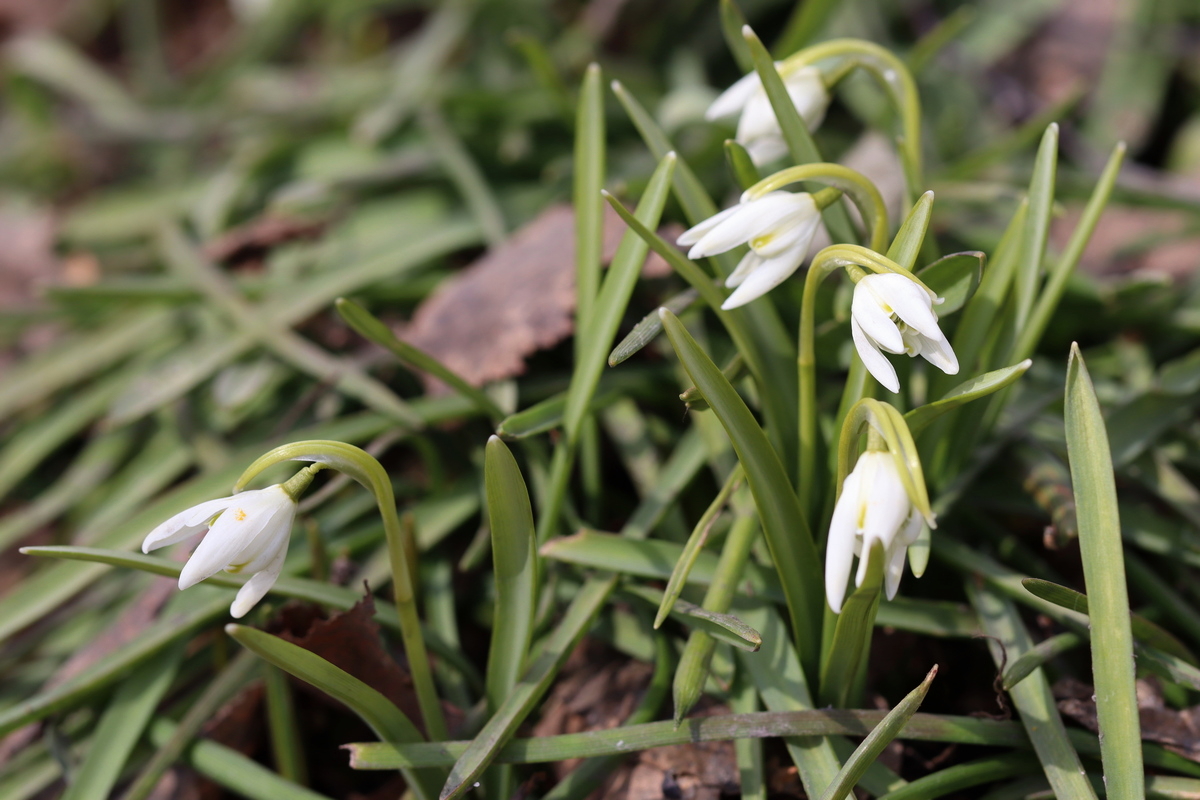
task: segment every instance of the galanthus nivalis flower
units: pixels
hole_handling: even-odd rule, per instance
[[[781,157],[787,153],[787,146],[769,100],[757,72],[751,72],[736,82],[718,97],[707,110],[706,117],[709,121],[741,113],[735,139],[745,148],[755,164],[760,165]],[[814,130],[823,120],[830,98],[819,69],[809,66],[788,68],[780,61],[776,66],[792,101],[809,130]]]
[[[938,319],[933,310],[934,296],[914,280],[897,273],[865,275],[854,287],[851,309],[851,325],[854,344],[868,371],[891,392],[899,392],[899,382],[895,370],[881,351],[897,354],[906,353],[911,357],[919,355],[947,374],[957,374],[959,367],[956,355],[938,325]]]
[[[882,544],[885,556],[884,574],[887,599],[893,599],[898,589],[907,549],[920,535],[923,519],[907,495],[892,455],[885,451],[868,451],[863,453],[845,480],[831,519],[827,544],[825,576],[827,599],[834,613],[840,614],[853,559],[859,557],[855,586],[861,585],[866,576],[871,547],[876,541]]]
[[[803,262],[820,221],[820,213],[810,194],[775,191],[754,199],[743,198],[738,205],[717,214],[685,232],[676,242],[681,245],[692,245],[687,257],[697,259],[729,250],[742,244],[749,244],[751,249],[726,280],[726,287],[737,289],[722,303],[722,308],[728,310],[745,304],[761,296],[787,279]]]
[[[279,577],[287,551],[297,503],[283,485],[277,484],[260,490],[250,490],[228,497],[201,503],[175,515],[155,528],[145,539],[142,546],[144,552],[177,543],[207,528],[207,534],[182,569],[179,579],[179,589],[186,589],[222,570],[235,574],[244,573],[253,575],[239,590],[230,610],[234,618],[241,618],[264,596]]]

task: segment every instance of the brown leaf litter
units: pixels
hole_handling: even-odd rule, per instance
[[[419,306],[410,323],[397,335],[440,361],[474,386],[524,373],[524,359],[536,351],[553,347],[572,333],[575,304],[574,215],[572,207],[561,204],[549,207],[502,244],[444,282]],[[606,207],[602,253],[605,263],[613,257],[626,228],[614,211]],[[659,256],[651,254],[642,270],[645,277],[661,277],[671,270]],[[427,389],[433,393],[446,390],[439,382],[426,378]],[[672,239],[679,234],[673,227],[663,234]]]
[[[1153,679],[1140,679],[1135,682],[1142,740],[1158,743],[1186,758],[1200,762],[1200,705],[1177,711],[1166,706],[1158,682]],[[1072,678],[1066,678],[1054,683],[1053,691],[1060,712],[1097,734],[1099,730],[1093,687]]]
[[[534,737],[614,728],[623,723],[640,701],[653,671],[650,665],[622,657],[595,640],[586,639],[570,656],[543,706],[542,716],[531,732]],[[732,742],[708,742],[658,748],[632,754],[589,796],[589,800],[716,800],[722,794],[737,793],[738,774]],[[729,709],[704,698],[692,714],[701,716],[729,713]],[[550,765],[559,781],[579,764],[579,759]]]

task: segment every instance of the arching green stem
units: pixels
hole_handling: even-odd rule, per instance
[[[925,480],[914,440],[903,417],[897,409],[890,404],[871,398],[864,398],[851,409],[840,431],[836,485],[839,497],[842,485],[858,457],[857,445],[864,426],[869,426],[869,449],[878,450],[885,449],[890,453],[909,499],[931,527],[936,527],[934,515],[928,497]]]
[[[834,58],[848,58],[872,74],[885,89],[901,117],[901,130],[897,143],[906,178],[909,200],[922,188],[923,180],[920,121],[920,100],[915,81],[906,65],[890,51],[874,43],[858,39],[836,39],[806,48],[787,58],[780,69],[785,75],[788,70]]]
[[[746,190],[743,199],[754,199],[800,181],[819,181],[841,190],[849,196],[859,210],[870,233],[870,249],[882,251],[887,244],[888,220],[886,207],[881,195],[874,183],[857,171],[838,164],[828,163],[811,163],[785,169],[768,176]]]
[[[397,512],[394,495],[388,474],[377,460],[361,448],[341,442],[328,440],[308,440],[280,446],[261,456],[246,469],[235,484],[234,491],[240,491],[255,477],[270,466],[287,461],[307,461],[325,465],[346,474],[373,493],[383,521],[389,555],[395,599],[402,638],[419,704],[430,740],[436,741],[448,738],[446,725],[433,681],[416,606],[410,548]]]

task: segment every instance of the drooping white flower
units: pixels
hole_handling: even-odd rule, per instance
[[[252,576],[239,590],[230,610],[234,618],[241,618],[264,596],[279,577],[287,551],[297,503],[281,484],[276,484],[260,490],[250,490],[228,497],[201,503],[175,515],[155,528],[145,539],[142,546],[143,553],[180,542],[206,529],[207,534],[182,569],[179,579],[179,589],[186,589],[223,570],[234,574],[245,573]]]
[[[898,273],[868,274],[855,285],[851,307],[851,325],[854,344],[868,371],[891,392],[899,392],[899,383],[895,370],[881,351],[897,354],[906,353],[911,357],[919,355],[947,374],[957,374],[959,367],[956,355],[938,325],[938,320],[933,308],[935,297],[914,280]]]
[[[757,72],[751,72],[733,84],[715,100],[705,113],[709,121],[741,113],[735,140],[744,147],[757,166],[781,157],[787,153],[787,146],[772,107]],[[812,66],[788,67],[782,62],[776,62],[776,67],[792,101],[809,130],[817,128],[823,119],[831,98],[821,77],[820,70]]]
[[[884,574],[887,599],[893,599],[898,589],[908,546],[917,541],[924,519],[912,503],[905,490],[892,455],[884,451],[868,451],[863,453],[845,480],[831,520],[827,544],[825,577],[827,600],[834,613],[840,613],[854,556],[860,558],[855,581],[857,587],[866,578],[870,548],[877,541],[882,544],[885,556]]]
[[[820,221],[820,213],[810,194],[775,191],[753,199],[743,198],[738,205],[723,211],[693,227],[678,238],[677,244],[691,247],[687,257],[697,259],[729,250],[742,244],[749,244],[751,249],[725,281],[727,287],[737,289],[722,303],[722,308],[728,310],[745,304],[761,296],[787,279],[803,262]]]

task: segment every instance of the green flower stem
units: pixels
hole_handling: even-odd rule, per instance
[[[894,103],[901,118],[901,134],[896,138],[905,175],[909,199],[919,191],[923,184],[920,122],[921,118],[920,100],[915,81],[907,66],[889,50],[871,42],[858,39],[836,39],[806,48],[787,58],[782,65],[784,70],[813,64],[826,59],[842,57],[853,59],[855,63],[870,72],[879,80]]]
[[[784,169],[765,178],[746,190],[745,196],[750,199],[756,199],[770,192],[776,191],[796,182],[818,181],[845,192],[858,208],[870,232],[870,249],[881,252],[887,244],[888,217],[885,203],[874,183],[857,171],[838,164],[826,163],[811,163]]]
[[[445,721],[434,684],[416,605],[410,558],[389,477],[377,460],[361,448],[340,442],[327,440],[311,440],[287,444],[269,451],[249,466],[235,484],[235,491],[240,491],[256,476],[269,467],[285,461],[308,461],[321,465],[334,468],[348,475],[370,490],[375,497],[383,521],[392,576],[394,595],[402,640],[409,663],[415,691],[429,737],[433,740],[445,739],[448,735]]]

